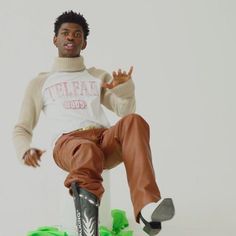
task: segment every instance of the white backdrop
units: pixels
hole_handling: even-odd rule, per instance
[[[91,33],[88,39],[88,47],[83,53],[87,66],[95,66],[111,72],[117,68],[128,69],[130,65],[134,66],[133,78],[136,84],[137,110],[148,122],[151,128],[151,144],[157,180],[163,195],[173,197],[176,208],[176,215],[174,219],[164,224],[161,235],[192,236],[202,235],[206,236],[235,235],[236,209],[235,171],[236,163],[235,146],[236,136],[235,83],[236,45],[236,2],[232,0],[165,0],[131,1],[119,0],[82,1],[76,0],[64,1],[0,0],[0,19],[1,31],[0,46],[1,84],[0,103],[1,107],[0,140],[1,149],[0,184],[0,235],[10,235],[25,236],[27,231],[42,225],[57,224],[61,221],[61,188],[64,192],[62,172],[54,164],[49,154],[45,155],[40,168],[34,169],[20,165],[16,158],[11,139],[11,133],[19,112],[20,105],[27,83],[40,72],[49,70],[57,51],[52,43],[53,33],[53,24],[56,17],[66,10],[81,11],[90,23]],[[131,226],[135,231],[135,235],[142,235],[134,221],[124,167],[122,165],[110,172],[111,180],[111,207],[126,210]],[[40,124],[36,129],[34,142],[43,147],[47,142],[45,138],[46,130],[43,115]],[[113,123],[118,118],[109,113],[109,118]]]

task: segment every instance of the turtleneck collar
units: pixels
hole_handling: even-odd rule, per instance
[[[81,71],[85,69],[84,61],[82,56],[78,57],[69,58],[63,57],[59,57],[55,58],[55,60],[52,69],[53,72],[68,72]]]

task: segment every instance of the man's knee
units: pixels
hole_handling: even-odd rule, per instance
[[[140,115],[135,113],[131,113],[133,114],[130,114],[122,118],[125,122],[130,122],[131,124],[134,123],[138,123],[143,124],[149,128],[149,126],[145,119]]]

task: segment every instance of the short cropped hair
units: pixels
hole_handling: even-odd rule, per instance
[[[83,30],[84,35],[84,39],[86,40],[90,30],[89,31],[89,26],[86,20],[83,16],[82,14],[71,11],[67,11],[63,13],[56,19],[56,20],[54,24],[54,30],[55,36],[57,36],[60,28],[63,23],[75,23],[81,26]]]

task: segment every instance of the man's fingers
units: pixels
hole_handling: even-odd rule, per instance
[[[40,158],[40,157],[45,151],[38,150],[34,149],[32,149],[25,155],[24,159],[24,163],[27,165],[35,167],[40,166],[38,162],[41,161]]]
[[[31,149],[29,154],[32,156],[35,155],[36,151],[35,149]]]
[[[32,166],[35,167],[39,166],[38,161],[40,158],[38,154],[37,150],[33,149],[30,150],[30,155],[29,159]]]
[[[113,72],[113,76],[114,78],[117,77],[117,74],[114,70]]]
[[[25,164],[29,166],[36,167],[36,163],[34,161],[31,156],[27,156],[24,161],[25,161]]]
[[[114,87],[112,83],[103,83],[102,86],[104,88],[106,88],[110,89]]]
[[[30,166],[36,167],[39,166],[38,161],[34,156],[28,156],[25,160],[25,164],[29,165]]]
[[[113,72],[113,80],[117,81],[118,80],[120,75],[119,74],[118,72],[116,73],[117,72]]]
[[[131,75],[133,70],[133,66],[131,66],[129,71],[128,74],[130,77]]]
[[[33,156],[33,157],[30,158],[32,166],[35,167],[39,166],[38,160],[39,161],[38,157]]]
[[[37,167],[38,165],[37,161],[35,159],[31,158],[30,161],[30,165],[34,167]]]
[[[37,152],[39,156],[40,156],[46,152],[46,150],[39,150],[35,151]]]

